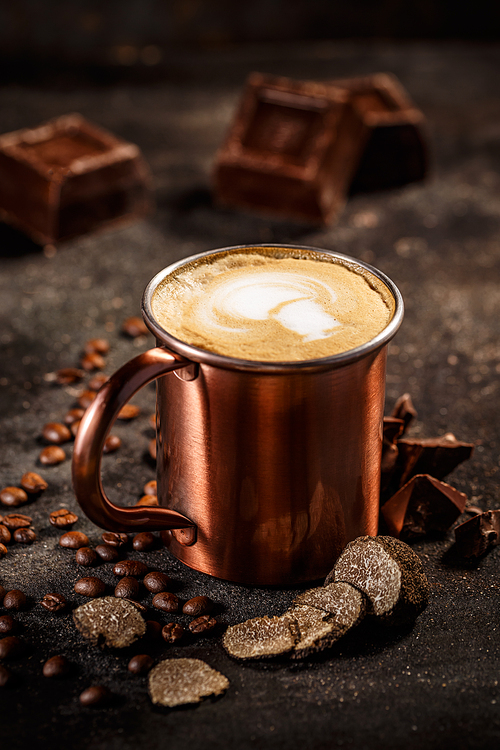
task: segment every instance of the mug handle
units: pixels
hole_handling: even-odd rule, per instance
[[[163,347],[156,347],[139,355],[121,367],[101,388],[83,416],[75,439],[72,466],[73,487],[79,504],[89,519],[102,528],[112,531],[123,532],[188,528],[196,525],[186,517],[173,510],[156,506],[120,507],[110,501],[103,490],[100,473],[103,449],[106,438],[121,408],[142,386],[171,371],[192,365],[191,361],[175,356]]]

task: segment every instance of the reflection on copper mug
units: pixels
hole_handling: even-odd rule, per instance
[[[287,584],[324,578],[347,542],[360,535],[377,533],[381,450],[387,344],[403,321],[403,301],[398,288],[383,273],[361,262],[333,252],[286,245],[272,245],[276,248],[324,253],[367,269],[386,285],[394,299],[395,311],[387,327],[371,341],[350,351],[320,359],[289,363],[260,362],[234,359],[198,348],[174,338],[160,327],[151,313],[151,299],[156,286],[173,270],[196,259],[239,248],[228,248],[187,258],[163,270],[149,284],[142,299],[145,322],[156,337],[158,346],[132,359],[109,379],[83,417],[74,446],[73,480],[76,497],[87,516],[100,527],[116,531],[170,530],[162,535],[172,554],[188,566],[220,578],[247,584]],[[157,474],[159,507],[119,507],[110,502],[102,489],[100,470],[103,445],[118,411],[139,388],[157,378]]]

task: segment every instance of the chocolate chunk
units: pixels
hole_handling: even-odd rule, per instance
[[[407,432],[406,431],[413,419],[417,417],[417,412],[414,407],[409,393],[405,393],[396,400],[391,416],[403,420],[404,424],[403,432]]]
[[[469,458],[472,454],[474,448],[473,444],[458,441],[452,433],[448,433],[439,437],[425,439],[405,438],[398,440],[399,462],[400,469],[399,486],[403,485],[413,476],[420,474],[428,474],[441,480],[458,465]]]
[[[168,659],[161,662],[152,669],[149,674],[149,692],[152,702],[163,706],[172,707],[188,704],[197,703],[209,696],[222,694],[229,687],[229,680],[223,675],[210,667],[203,661],[196,659],[179,658],[181,659]]]
[[[446,532],[465,509],[467,496],[449,485],[428,475],[418,475],[413,478],[382,506],[381,512],[390,534],[405,540],[414,539],[432,533],[441,534]]]
[[[477,515],[465,522],[455,528],[455,540],[454,551],[466,558],[476,558],[481,556],[500,543],[500,510],[490,510]]]
[[[420,559],[407,544],[388,536],[362,536],[349,543],[345,548],[325,582],[325,587],[333,582],[347,582],[361,591],[368,597],[368,613],[375,616],[382,622],[389,625],[399,625],[412,622],[428,604],[429,586]]]
[[[388,416],[384,416],[383,421],[383,438],[389,442],[393,443],[397,441],[403,433],[405,425],[404,420],[400,418]]]
[[[394,417],[384,417],[383,422],[383,437],[381,463],[381,493],[383,493],[389,485],[395,470],[399,454],[397,442],[404,429],[404,420]]]
[[[103,641],[108,647],[121,648],[129,646],[146,633],[146,624],[135,605],[127,600],[113,597],[104,597],[89,602],[77,608],[73,613],[73,618],[78,629],[84,637],[91,641],[94,645]]]
[[[242,660],[270,658],[290,653],[299,639],[299,635],[294,618],[287,613],[279,617],[259,617],[248,620],[229,627],[223,635],[222,644],[226,651],[235,658]]]

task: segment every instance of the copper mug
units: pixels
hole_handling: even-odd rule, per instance
[[[326,358],[289,363],[240,360],[207,351],[174,338],[161,328],[151,313],[151,299],[156,286],[173,270],[196,259],[249,246],[229,248],[193,256],[173,264],[155,276],[144,291],[143,319],[156,338],[157,346],[129,361],[105,383],[83,417],[74,445],[73,482],[77,500],[90,519],[104,529],[123,532],[158,530],[174,556],[190,567],[217,577],[245,584],[288,584],[324,578],[347,542],[360,535],[377,533],[387,343],[399,328],[403,315],[403,298],[393,282],[373,267],[338,253],[288,245],[272,246],[329,254],[366,268],[383,282],[394,297],[394,317],[380,334],[361,347]],[[140,387],[157,379],[157,459],[158,507],[118,507],[106,497],[99,474],[104,441],[120,409]]]

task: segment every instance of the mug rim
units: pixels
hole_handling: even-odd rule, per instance
[[[272,373],[282,373],[300,370],[329,370],[347,365],[381,348],[391,340],[398,330],[402,322],[404,313],[404,304],[402,294],[394,282],[380,270],[358,259],[333,250],[319,248],[314,246],[277,243],[253,243],[209,250],[183,258],[171,264],[157,273],[146,286],[142,300],[142,314],[147,326],[156,338],[171,351],[194,363],[209,365],[225,369],[245,370]],[[294,361],[261,361],[235,358],[213,352],[183,341],[168,333],[156,320],[152,312],[151,303],[154,291],[163,280],[174,271],[183,266],[206,257],[241,250],[248,251],[254,248],[288,249],[329,255],[365,269],[381,281],[388,289],[393,297],[395,306],[393,316],[385,328],[373,338],[358,347],[322,358]]]

